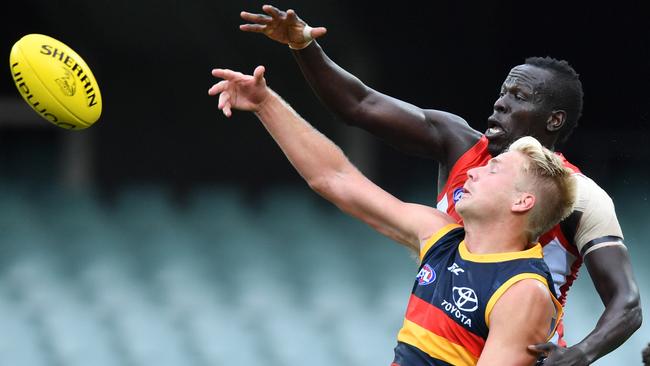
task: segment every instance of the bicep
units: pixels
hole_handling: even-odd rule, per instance
[[[554,323],[555,309],[549,290],[540,281],[532,279],[525,279],[516,283],[506,291],[496,303],[490,315],[489,335],[477,365],[495,365],[499,364],[518,365],[532,365],[536,361],[537,355],[527,349],[528,345],[542,343],[546,341]]]
[[[415,251],[419,251],[421,242],[445,225],[454,222],[450,217],[431,207],[401,201],[369,180],[354,167],[350,165],[345,171],[337,173],[336,176],[328,178],[327,188],[318,192],[333,203],[343,211],[363,221],[384,235],[406,246]]]

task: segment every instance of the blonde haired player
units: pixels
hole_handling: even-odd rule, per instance
[[[570,213],[575,199],[575,183],[570,170],[563,167],[561,160],[530,137],[515,142],[510,150],[494,158],[485,166],[471,169],[457,208],[464,219],[464,228],[447,215],[431,207],[402,202],[370,181],[354,167],[337,146],[316,130],[265,84],[264,67],[258,66],[252,75],[221,69],[213,69],[213,75],[223,79],[209,89],[209,95],[219,95],[218,107],[229,118],[233,108],[254,112],[310,187],[345,212],[358,218],[392,239],[419,252],[421,263],[395,351],[394,365],[529,365],[535,363],[536,355],[527,349],[527,345],[546,341],[553,333],[563,309],[554,296],[550,274],[542,258],[541,245],[530,241]]]

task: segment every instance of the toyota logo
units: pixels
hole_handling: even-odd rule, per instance
[[[463,311],[470,312],[475,311],[478,307],[478,299],[476,294],[473,289],[466,287],[453,287],[453,300],[458,309]]]

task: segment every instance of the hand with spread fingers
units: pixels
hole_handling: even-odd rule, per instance
[[[211,87],[208,92],[209,95],[214,96],[219,95],[218,107],[226,117],[230,117],[233,109],[256,112],[264,103],[270,93],[265,81],[264,76],[265,69],[264,66],[258,66],[254,71],[253,75],[246,75],[242,73],[226,69],[216,69],[212,70],[212,75],[219,78],[224,79]]]
[[[328,31],[323,27],[318,27],[312,28],[305,22],[299,18],[293,10],[282,11],[271,5],[265,5],[261,8],[265,14],[255,14],[242,11],[240,15],[242,19],[251,23],[240,25],[240,30],[248,32],[263,33],[268,37],[276,41],[287,45],[293,49],[301,49],[307,47],[313,39],[323,36]]]

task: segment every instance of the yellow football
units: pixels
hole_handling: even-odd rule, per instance
[[[52,123],[62,128],[78,130],[87,128],[99,119],[102,109],[102,101],[100,91],[96,80],[91,70],[81,57],[73,50],[63,43],[48,36],[37,34],[30,34],[23,37],[13,45],[10,55],[10,69],[15,84],[25,101],[41,116]]]

